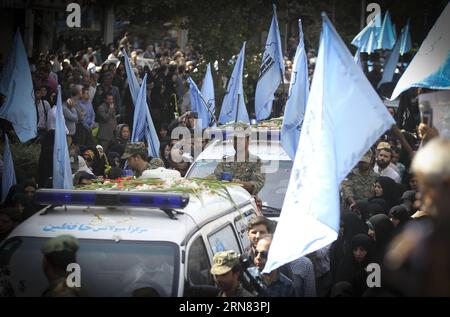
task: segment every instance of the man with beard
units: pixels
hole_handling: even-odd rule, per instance
[[[243,288],[239,280],[240,275],[242,270],[240,263],[239,256],[236,252],[230,250],[216,253],[213,259],[213,264],[211,268],[211,274],[213,274],[216,284],[220,290],[218,297],[253,297],[253,295]]]
[[[382,148],[384,149],[380,149],[377,158],[376,163],[374,167],[374,172],[378,173],[380,176],[384,176],[392,178],[395,182],[400,183],[401,179],[398,173],[392,168],[389,165],[391,161],[392,157],[392,150],[388,148]]]

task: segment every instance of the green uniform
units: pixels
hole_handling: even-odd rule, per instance
[[[349,206],[348,198],[352,197],[356,201],[363,199],[368,199],[374,195],[373,186],[375,182],[379,175],[370,168],[368,175],[362,175],[357,167],[352,171],[342,183],[342,190],[344,202],[346,207],[350,207]]]
[[[228,297],[256,297],[241,286],[243,285],[239,284],[238,288],[236,289],[234,293],[230,296]],[[218,297],[224,297],[224,293],[222,290],[218,295]]]
[[[135,171],[135,177],[138,178],[142,175],[145,170],[150,170],[155,169],[159,167],[164,167],[164,164],[162,160],[158,158],[153,158],[149,163],[147,162],[144,169],[140,173],[139,171]]]
[[[222,251],[215,254],[213,258],[213,264],[210,271],[212,275],[221,275],[226,274],[232,270],[237,266],[240,265],[240,258],[239,254],[232,250]],[[244,289],[240,283],[238,283],[238,286],[230,297],[255,297],[251,293]],[[224,297],[224,292],[220,291],[217,297]]]
[[[223,161],[218,164],[214,172],[215,177],[220,180],[222,172],[226,172],[231,173],[233,179],[238,179],[242,181],[249,182],[253,185],[253,190],[251,194],[255,195],[261,190],[264,185],[265,181],[265,177],[261,170],[262,163],[259,157],[251,155],[249,155],[249,159],[244,162],[227,162],[225,157]]]

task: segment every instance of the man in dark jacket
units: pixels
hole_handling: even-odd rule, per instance
[[[98,114],[97,116],[99,124],[99,129],[97,137],[98,139],[98,143],[105,149],[107,148],[110,142],[114,136],[114,131],[117,125],[116,116],[116,112],[113,95],[109,94],[105,95],[104,103],[101,104],[98,109]]]

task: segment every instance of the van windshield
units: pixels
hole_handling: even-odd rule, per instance
[[[289,180],[292,168],[293,162],[289,160],[271,161],[262,160],[262,171],[265,176],[265,182],[263,187],[257,195],[262,199],[263,204],[274,208],[281,209],[283,203]],[[186,177],[189,178],[206,178],[213,174],[216,167],[220,160],[199,160],[194,163]]]
[[[139,290],[140,292],[153,289],[161,296],[177,296],[179,269],[179,249],[177,245],[169,242],[116,241],[79,239],[79,249],[77,253],[77,262],[81,269],[80,280],[82,289],[91,297],[115,296],[132,296],[134,291]],[[49,284],[43,272],[41,247],[48,238],[14,237],[5,242],[0,250],[0,296],[41,296]]]

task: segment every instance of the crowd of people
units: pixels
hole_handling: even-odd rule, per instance
[[[233,250],[216,253],[211,270],[220,290],[219,296],[232,297],[264,296],[269,297],[358,297],[387,296],[450,296],[448,247],[450,242],[445,230],[449,230],[448,211],[450,192],[448,163],[450,159],[450,144],[448,140],[439,138],[436,129],[419,124],[419,142],[408,145],[414,150],[406,160],[393,159],[402,152],[400,140],[393,138],[387,143],[384,136],[363,156],[358,164],[341,185],[341,223],[338,239],[330,245],[282,266],[269,274],[262,274],[268,255],[276,223],[262,216],[255,217],[248,224],[247,232],[251,245],[244,262]],[[380,269],[379,284],[375,287],[369,283],[371,272],[367,266],[376,264]],[[254,278],[253,285],[246,288],[242,276],[246,269]],[[245,262],[251,268],[243,268]]]
[[[398,108],[389,108],[398,126],[385,133],[363,157],[341,185],[341,228],[338,239],[330,246],[298,259],[266,275],[260,274],[264,267],[275,227],[273,223],[262,216],[255,217],[249,224],[247,232],[251,243],[248,258],[255,279],[261,287],[259,294],[267,296],[371,296],[377,291],[385,295],[448,294],[448,282],[440,289],[435,287],[434,280],[422,280],[423,276],[438,279],[435,272],[423,267],[439,256],[439,252],[448,246],[448,218],[445,214],[448,200],[449,175],[448,168],[440,161],[436,163],[438,171],[429,172],[424,159],[420,160],[420,148],[437,146],[438,134],[436,129],[420,123],[417,97],[422,89],[411,89],[401,95]],[[52,188],[52,180],[57,88],[61,85],[64,114],[74,185],[90,184],[94,179],[103,178],[115,179],[127,175],[125,167],[131,168],[136,176],[140,176],[146,169],[163,168],[177,171],[183,177],[193,159],[193,153],[187,153],[191,160],[181,161],[173,159],[173,148],[181,138],[171,134],[176,127],[186,127],[193,136],[196,128],[196,114],[190,111],[190,103],[186,78],[202,60],[202,56],[190,47],[184,52],[170,41],[164,41],[158,46],[148,43],[142,47],[134,47],[127,32],[111,49],[108,56],[100,46],[74,52],[66,50],[53,54],[42,54],[30,64],[34,86],[38,133],[36,141],[41,144],[38,175],[34,180],[28,175],[9,191],[0,214],[0,242],[18,224],[41,208],[33,204],[32,198],[37,188]],[[151,114],[160,142],[160,158],[148,157],[145,144],[137,144],[130,141],[133,127],[133,105],[125,69],[123,50],[127,52],[134,72],[140,80],[147,74],[147,96]],[[219,296],[251,296],[250,290],[241,287],[242,262],[236,252],[229,250],[214,257],[211,271],[221,292]],[[366,281],[369,274],[366,270],[368,263],[377,263],[388,272],[383,278],[384,288],[370,289]],[[400,260],[392,248],[404,248],[398,238],[408,239],[412,227],[420,227],[413,232],[424,230],[423,236]],[[375,62],[370,72],[365,63],[364,70],[375,89],[379,80],[379,63]],[[405,267],[418,254],[412,253],[415,246],[430,256],[426,261],[419,261],[420,267]],[[404,276],[392,276],[400,270],[407,270],[405,277],[420,271],[412,289],[405,289]],[[278,94],[275,99],[272,117],[282,115],[285,95]],[[315,63],[315,51],[308,51],[310,77]],[[286,57],[286,83],[290,78],[293,63]],[[378,91],[383,98],[392,87],[382,85]],[[142,59],[152,59],[153,67],[138,63]],[[249,184],[249,192],[256,194],[255,184]],[[448,153],[441,152],[441,159],[448,162]],[[448,148],[448,143],[442,141],[441,148]],[[440,261],[445,265],[450,262],[446,258]],[[419,162],[411,165],[415,156]]]
[[[203,139],[193,134],[198,126],[196,113],[190,111],[189,89],[186,79],[201,63],[205,63],[204,58],[189,45],[183,52],[171,39],[165,39],[159,43],[147,42],[127,32],[114,44],[110,44],[108,48],[96,42],[90,47],[88,41],[62,38],[57,41],[58,49],[51,53],[40,53],[29,59],[33,83],[37,121],[37,138],[32,142],[40,144],[40,153],[37,171],[31,175],[18,174],[17,185],[12,187],[2,205],[14,208],[15,200],[21,200],[27,184],[32,183],[35,188],[52,188],[53,161],[58,85],[61,86],[62,102],[74,186],[90,184],[96,179],[116,178],[132,175],[126,169],[132,168],[129,163],[130,159],[123,156],[127,145],[131,142],[134,108],[127,77],[124,60],[127,54],[132,69],[140,83],[147,73],[147,102],[160,143],[159,160],[157,166],[176,171],[183,177],[186,173],[195,156],[204,148],[208,140]],[[183,136],[176,133],[178,127],[187,129],[191,135],[190,153],[184,153]],[[27,206],[26,216],[13,217],[16,223],[25,219],[40,207],[32,206],[31,201],[24,201],[23,205]],[[17,142],[14,132],[8,122],[2,121],[2,129],[7,131],[13,142]],[[281,115],[283,97],[275,100],[274,115]],[[145,149],[135,155],[147,162],[157,159],[148,156]],[[293,62],[286,58],[287,83]]]

